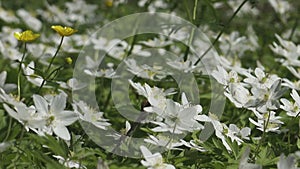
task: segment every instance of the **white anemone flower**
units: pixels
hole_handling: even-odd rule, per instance
[[[226,148],[227,150],[231,151],[231,149],[229,145],[226,141],[224,134],[223,136],[224,130],[222,123],[219,120],[217,116],[211,113],[209,113],[209,116],[205,115],[199,115],[194,118],[197,120],[203,122],[210,122],[213,126],[215,130],[215,134],[220,140],[221,138],[221,140],[223,144]]]
[[[173,42],[165,37],[166,36],[159,36],[159,38],[154,38],[153,40],[151,39],[147,41],[141,41],[140,43],[145,45],[149,47],[154,47],[156,48],[168,46],[172,44]]]
[[[4,71],[0,73],[0,88],[1,88],[6,92],[7,92],[11,91],[17,87],[16,84],[5,83],[7,77],[7,73],[8,72]]]
[[[281,80],[276,80],[271,86],[270,88],[266,88],[252,87],[251,92],[253,95],[253,99],[255,103],[258,110],[262,112],[264,111],[271,110],[275,110],[279,108],[280,107],[279,102],[279,100],[286,90],[286,89],[284,86],[282,89]]]
[[[112,125],[108,122],[108,119],[105,119],[103,116],[103,112],[97,111],[91,107],[88,106],[85,102],[81,101],[74,103],[73,106],[75,112],[78,113],[80,119],[87,122],[91,123],[95,126],[101,129],[106,130],[108,126]]]
[[[242,139],[250,140],[249,139],[248,135],[249,136],[251,132],[251,129],[248,127],[247,127],[240,129],[234,124],[230,124],[229,127],[229,128],[224,124],[223,126],[225,130],[226,131],[227,131],[225,135],[230,138],[232,142],[235,141],[239,144],[237,145],[241,145],[242,142],[244,142]]]
[[[282,86],[287,87],[291,89],[294,89],[299,91],[300,89],[300,80],[294,81],[290,81],[289,79],[283,78],[282,79],[282,83],[283,81]]]
[[[247,107],[252,104],[253,96],[252,96],[247,88],[245,88],[243,83],[230,83],[226,92],[224,92],[224,94],[237,108],[246,107]]]
[[[237,72],[233,71],[230,71],[229,73],[221,66],[217,66],[217,70],[215,70],[212,72],[212,76],[221,84],[225,86],[228,86],[230,82],[231,83],[237,83],[239,81]]]
[[[75,78],[72,78],[68,80],[66,81],[68,82],[58,81],[57,82],[60,86],[62,88],[72,90],[72,91],[79,90],[87,86],[86,84],[79,81]]]
[[[179,148],[176,148],[183,145],[183,143],[182,142],[178,142],[173,138],[169,136],[160,135],[160,134],[156,136],[156,137],[152,135],[149,135],[149,138],[144,139],[145,142],[158,146],[159,146],[169,149],[175,150],[179,150]]]
[[[163,67],[159,66],[152,65],[142,64],[142,65],[136,60],[131,58],[127,58],[129,59],[124,60],[125,63],[128,68],[128,71],[137,76],[140,77],[153,80],[160,80],[166,77],[166,76],[170,73],[163,70]]]
[[[28,107],[24,104],[20,102],[14,104],[14,108],[13,109],[8,106],[7,104],[3,104],[4,108],[8,113],[10,116],[17,120],[22,124],[23,124],[27,132],[30,129],[34,131],[36,131],[36,128],[41,128],[46,125],[46,120],[44,117],[37,113],[35,107],[33,106]]]
[[[145,160],[142,160],[141,162],[143,166],[147,167],[147,169],[175,169],[175,167],[173,165],[164,163],[162,155],[160,153],[156,153],[152,154],[149,149],[144,146],[141,146],[140,148]]]
[[[206,151],[204,148],[196,144],[198,143],[194,140],[191,140],[188,142],[182,139],[180,140],[183,145],[189,148],[194,149],[198,151],[202,152]]]
[[[294,101],[294,103],[293,103],[288,100],[284,98],[280,99],[280,100],[283,104],[284,105],[280,105],[280,108],[286,111],[288,116],[294,117],[299,116],[300,112],[300,99],[299,94],[295,91],[297,90],[292,90],[292,93],[290,94],[292,97]]]
[[[280,116],[276,116],[276,113],[273,111],[269,111],[261,113],[255,110],[256,109],[251,109],[254,113],[257,119],[257,121],[256,121],[251,118],[249,118],[249,121],[256,126],[257,129],[261,131],[270,132],[279,132],[279,129],[281,125],[284,122],[280,121],[281,117]]]
[[[201,105],[197,105],[193,106],[189,104],[187,99],[185,93],[182,93],[182,103],[180,104],[170,99],[167,99],[166,106],[166,108],[161,112],[163,112],[162,117],[165,121],[151,121],[151,123],[158,125],[158,126],[152,129],[152,131],[159,132],[169,132],[177,134],[181,134],[185,132],[190,132],[203,129],[204,127],[194,119],[195,116],[202,112],[202,108]]]
[[[42,82],[43,82],[43,78],[41,76],[37,75],[34,73],[35,65],[33,61],[31,61],[26,67],[23,63],[22,66],[23,70],[26,77],[28,81],[37,86],[41,86]]]
[[[171,88],[166,90],[153,86],[155,87],[151,87],[146,83],[143,85],[139,84],[141,83],[136,83],[131,80],[129,80],[129,81],[131,85],[138,93],[138,94],[143,96],[147,98],[148,101],[152,107],[151,108],[149,107],[145,108],[146,111],[154,111],[151,109],[155,109],[156,108],[160,110],[164,110],[166,106],[167,99],[166,96],[171,95],[175,93],[173,88]],[[160,113],[156,111],[156,113],[163,114],[161,113]]]
[[[234,58],[236,59],[225,58],[224,56],[220,56],[216,58],[219,65],[223,65],[221,66],[223,67],[227,70],[231,70],[236,72],[241,75],[246,75],[251,74],[249,73],[253,71],[249,68],[247,69],[243,68],[241,63],[240,59]]]
[[[282,63],[283,66],[300,66],[300,62],[298,58],[299,58],[300,54],[299,55],[300,49],[300,45],[296,45],[294,42],[282,39],[279,35],[275,34],[276,37],[279,42],[279,44],[278,44],[275,42],[273,42],[272,46],[270,45],[271,50],[275,53],[284,57],[284,58],[277,60]]]
[[[276,81],[280,79],[277,75],[269,75],[265,73],[263,69],[259,68],[256,68],[254,71],[255,76],[249,74],[247,78],[244,79],[244,82],[253,86],[254,87],[265,89],[267,88],[271,88],[271,87],[274,83]]]
[[[80,162],[74,161],[68,158],[66,159],[61,156],[57,155],[53,155],[53,157],[57,159],[59,162],[59,163],[64,165],[65,167],[70,168],[82,169],[86,169],[86,167],[79,163]]]
[[[38,113],[43,116],[47,121],[47,125],[42,128],[42,132],[46,132],[51,135],[52,135],[53,132],[59,137],[65,140],[70,140],[70,134],[66,126],[68,126],[75,122],[78,118],[78,114],[72,111],[66,110],[64,110],[66,106],[66,102],[67,96],[63,93],[58,94],[60,95],[52,96],[45,96],[43,97],[39,95],[33,95],[33,101]]]

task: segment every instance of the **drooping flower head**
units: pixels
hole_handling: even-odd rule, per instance
[[[73,34],[77,32],[78,31],[70,27],[65,27],[58,25],[54,25],[50,27],[57,32],[60,36],[71,36]]]
[[[14,33],[14,37],[18,40],[24,42],[30,42],[36,40],[40,35],[41,34],[36,34],[31,31],[31,30],[27,30],[23,32],[16,32]]]

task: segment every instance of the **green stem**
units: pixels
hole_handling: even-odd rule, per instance
[[[19,66],[18,70],[17,85],[18,93],[18,97],[17,97],[19,101],[21,98],[21,79],[20,81],[21,77],[21,71],[23,62],[25,58],[27,49],[26,48],[26,41],[24,44],[24,48],[23,53]]]
[[[117,149],[118,148],[120,147],[123,142],[124,142],[127,137],[132,137],[134,133],[138,128],[139,127],[140,127],[142,121],[146,119],[148,115],[148,113],[144,112],[142,108],[141,111],[141,113],[132,125],[131,129],[124,134],[126,135],[123,135],[119,138],[118,143],[114,148],[112,151],[113,155]]]
[[[50,62],[50,63],[47,68],[46,73],[47,74],[53,63],[55,58],[56,58],[57,55],[61,47],[63,42],[64,36],[62,36],[61,39],[60,43],[55,53]]]
[[[293,120],[297,118],[300,114],[300,112],[298,112],[296,116],[292,118]]]
[[[190,37],[189,38],[188,45],[184,54],[183,62],[184,61],[186,61],[188,57],[188,55],[190,51],[190,47],[192,43],[194,37],[195,31],[195,27],[193,27],[191,33]],[[194,24],[195,24],[196,16],[197,12],[198,0],[195,0],[195,2],[193,10],[193,14],[191,22]]]
[[[44,85],[45,83],[53,72],[50,73],[50,75],[47,75],[57,55],[62,45],[64,38],[64,36],[61,36],[61,39],[56,51],[49,64],[47,68],[45,73],[46,75],[45,79],[44,77],[42,83],[37,92],[38,93],[39,93],[41,89]]]
[[[9,137],[11,131],[12,125],[12,117],[9,117],[9,124],[7,133],[5,138],[3,142],[7,141],[7,140]]]
[[[199,58],[194,64],[195,67],[200,61],[213,47],[217,42],[222,35],[228,27],[231,22],[233,19],[241,9],[246,3],[249,0],[244,0],[233,14],[221,31],[218,35],[217,37],[209,47]]]
[[[127,52],[124,58],[123,59],[127,58],[130,54],[131,55],[133,49],[136,41],[138,28],[139,24],[140,23],[136,21],[136,23],[133,30],[133,37],[131,37],[131,38],[130,46],[128,46],[129,48],[127,51]]]
[[[190,20],[192,20],[192,17],[191,17],[189,8],[187,4],[187,1],[186,0],[182,1],[184,2],[185,12],[186,10],[187,16],[189,19]]]
[[[108,106],[111,96],[111,90],[109,90],[109,93],[105,101],[104,107],[103,108],[103,112],[105,112]]]
[[[288,39],[291,40],[292,40],[292,38],[298,25],[298,18],[296,19],[294,24],[290,35]]]
[[[23,140],[22,139],[24,136],[25,130],[26,132],[25,127],[23,127],[21,132],[19,140]]]
[[[174,134],[172,134],[171,137],[165,145],[165,149],[166,147],[168,150],[167,155],[167,159],[169,159],[171,152],[171,148],[168,149],[168,147],[167,146],[171,143],[172,144]],[[176,133],[175,132],[177,125],[176,120],[175,123],[172,133]]]
[[[59,67],[55,69],[47,76],[43,79],[42,83],[37,92],[38,94],[42,88],[47,80],[53,75],[53,73],[57,72],[58,71],[62,68],[64,67],[62,66]]]
[[[198,0],[195,0],[195,2],[193,12],[193,19],[195,22],[197,12]]]
[[[267,121],[264,121],[264,127],[262,136],[260,140],[259,141],[258,145],[255,150],[255,153],[253,159],[254,161],[255,159],[256,158],[258,154],[263,141],[265,137],[267,127],[269,123],[270,117],[270,112],[268,112],[268,116]]]
[[[136,36],[137,36],[135,32],[134,35],[131,40],[130,47],[125,57],[125,58],[129,56],[131,54],[134,47],[134,45],[136,41]]]
[[[195,32],[195,28],[193,26],[191,33],[188,43],[188,45],[184,54],[184,61],[186,61],[188,57],[188,55],[190,51],[190,46],[192,43]]]

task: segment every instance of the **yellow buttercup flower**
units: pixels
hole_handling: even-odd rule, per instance
[[[37,39],[40,35],[41,34],[36,34],[31,31],[31,30],[27,30],[23,32],[15,32],[14,35],[15,38],[20,41],[27,42],[33,41]]]
[[[54,25],[50,27],[62,36],[70,36],[78,31],[70,27],[63,27],[59,25]]]
[[[112,7],[113,5],[113,0],[106,0],[105,3],[106,6],[108,7]]]

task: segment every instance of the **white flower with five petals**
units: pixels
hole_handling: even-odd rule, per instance
[[[45,132],[51,135],[52,135],[53,132],[59,137],[65,140],[70,140],[70,134],[66,126],[68,126],[75,122],[78,118],[78,114],[72,111],[66,110],[64,110],[66,106],[66,102],[67,96],[63,93],[58,94],[60,95],[52,96],[47,96],[43,97],[39,95],[33,95],[33,101],[38,113],[45,118],[47,122],[45,126],[40,131]]]
[[[292,90],[292,93],[290,94],[295,102],[293,103],[288,100],[284,98],[280,99],[280,100],[283,104],[284,105],[280,105],[280,108],[286,111],[288,116],[294,117],[299,116],[300,112],[300,99],[299,94],[295,91],[297,90]]]
[[[140,148],[143,155],[145,159],[141,161],[142,165],[148,168],[149,169],[175,169],[175,167],[173,165],[164,163],[163,160],[162,155],[160,153],[156,153],[152,154],[149,150],[149,149],[144,146],[141,146]]]

